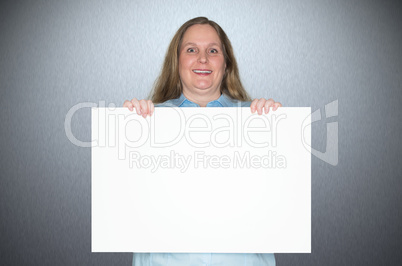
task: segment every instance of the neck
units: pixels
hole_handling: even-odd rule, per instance
[[[220,91],[216,91],[218,92],[210,95],[196,95],[186,92],[183,91],[183,95],[189,100],[197,104],[201,107],[206,107],[206,105],[210,102],[218,99],[221,95]]]

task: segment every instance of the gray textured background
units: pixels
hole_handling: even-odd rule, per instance
[[[175,0],[169,3],[140,1],[2,1],[0,5],[0,91],[1,120],[0,249],[0,264],[5,265],[130,265],[132,255],[128,253],[112,254],[91,253],[90,180],[90,149],[76,147],[68,141],[64,131],[64,118],[69,109],[77,103],[106,101],[121,106],[125,98],[146,97],[159,71],[168,43],[179,26],[192,17],[203,15],[218,22],[227,33],[233,44],[244,84],[253,97],[272,97],[287,106],[310,106],[315,110],[334,100],[339,100],[339,116],[329,121],[339,121],[339,164],[335,167],[312,157],[312,254],[276,254],[277,265],[393,265],[401,261],[402,218],[401,143],[402,59],[401,54],[402,32],[402,6],[396,1],[188,1]],[[73,116],[73,133],[81,140],[90,140],[90,110],[85,108]],[[326,121],[313,123],[313,148],[325,150]]]

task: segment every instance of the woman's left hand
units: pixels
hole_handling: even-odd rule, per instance
[[[261,115],[263,112],[263,108],[266,115],[269,111],[269,108],[272,107],[273,109],[271,110],[275,111],[279,108],[277,107],[282,107],[282,104],[278,102],[276,102],[272,99],[269,99],[267,100],[263,98],[259,99],[254,99],[251,104],[250,106],[252,114],[253,112],[254,114],[256,110],[259,115]]]

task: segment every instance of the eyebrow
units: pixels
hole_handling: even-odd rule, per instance
[[[196,46],[198,45],[196,43],[188,42],[184,44],[183,47],[185,47],[189,45],[193,45]],[[211,46],[215,45],[220,47],[221,46],[217,43],[212,43],[208,44]]]

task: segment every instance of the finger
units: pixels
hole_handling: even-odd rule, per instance
[[[123,107],[125,107],[129,109],[131,111],[133,111],[133,105],[130,101],[126,100],[123,104]]]
[[[274,102],[275,103],[273,99],[270,99],[266,101],[264,105],[265,114],[268,114],[269,112],[269,108],[273,106]]]
[[[146,100],[140,100],[140,101],[141,113],[144,118],[148,115],[149,110],[148,109],[148,104]]]
[[[136,113],[139,115],[141,115],[141,110],[139,102],[136,98],[133,98],[131,101],[131,102],[136,110]]]
[[[152,108],[151,104],[152,106],[152,101],[151,100],[147,100],[146,102],[147,104],[147,108],[148,110],[147,115],[151,116],[152,112]]]
[[[257,108],[257,111],[260,116],[262,113],[262,109],[266,101],[264,98],[262,98],[258,100],[256,108]]]
[[[150,112],[150,117],[154,112],[154,105],[152,101],[150,100],[148,101],[148,105]]]
[[[251,104],[250,106],[252,114],[253,113],[255,113],[256,109],[256,104],[257,106],[258,99],[254,99]]]
[[[275,111],[280,107],[282,107],[282,104],[278,102],[275,102],[273,106],[274,106],[273,109],[273,111]]]

